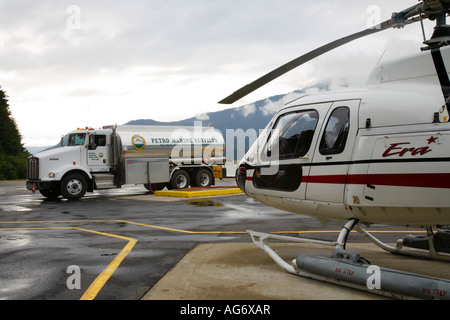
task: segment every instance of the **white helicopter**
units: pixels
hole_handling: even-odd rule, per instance
[[[357,253],[345,250],[348,235],[352,228],[388,252],[450,261],[450,235],[444,228],[450,224],[450,125],[449,118],[450,96],[450,28],[445,21],[450,9],[450,0],[424,0],[416,5],[392,15],[391,19],[371,28],[340,39],[301,56],[240,89],[218,103],[230,104],[289,71],[331,50],[356,39],[391,28],[400,28],[415,22],[423,23],[425,19],[436,20],[436,25],[432,38],[423,40],[426,47],[416,54],[377,66],[362,89],[303,96],[289,103],[277,113],[240,163],[236,176],[239,187],[249,196],[261,202],[280,209],[325,220],[341,220],[346,223],[336,241],[330,242],[249,231],[253,241],[264,250],[284,269],[295,274],[367,290],[368,264]],[[383,285],[375,293],[396,297],[438,298],[433,292],[440,289],[440,299],[450,299],[450,281],[384,269],[380,269]],[[283,260],[268,244],[269,239],[325,244],[336,248],[330,259],[301,256],[290,263]],[[397,242],[396,247],[385,244],[365,230],[373,224],[426,228],[427,237],[409,236]],[[352,270],[352,276],[336,273],[345,268]]]

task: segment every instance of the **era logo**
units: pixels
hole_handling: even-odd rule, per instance
[[[410,145],[410,142],[402,142],[400,143],[392,143],[384,152],[382,156],[387,157],[396,155],[400,157],[402,157],[406,154],[410,153],[413,156],[419,155],[422,156],[432,151],[432,150],[429,146],[419,147],[409,147],[406,145]],[[433,137],[433,136],[428,139],[425,140],[428,141],[428,146],[432,143],[437,143],[438,137]]]
[[[382,156],[385,157],[394,156],[392,155],[397,155],[401,157],[410,152],[412,156],[419,155],[423,155],[432,151],[432,150],[429,146],[414,148],[416,147],[400,147],[400,145],[407,145],[411,144],[408,142],[404,142],[406,143],[395,143],[391,144],[389,148],[384,152]]]
[[[432,150],[429,146],[430,144],[435,143],[439,143],[439,137],[435,137],[431,136],[430,138],[425,140],[428,142],[428,145],[423,147],[409,147],[406,145],[410,145],[410,142],[392,143],[384,152],[382,156],[387,157],[396,155],[400,157],[402,157],[406,154],[410,153],[413,156],[419,155],[422,156],[432,151]]]

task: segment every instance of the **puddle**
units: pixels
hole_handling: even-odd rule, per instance
[[[187,204],[195,206],[204,207],[222,207],[223,205],[222,203],[211,200],[207,199],[209,200],[194,200],[186,201]]]
[[[15,211],[22,212],[31,211],[33,210],[25,207],[14,205],[2,205],[0,208],[2,211],[6,211],[6,212],[11,211]]]

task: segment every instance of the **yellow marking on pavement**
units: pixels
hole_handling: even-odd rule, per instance
[[[127,244],[121,251],[105,269],[94,281],[84,293],[80,300],[94,300],[98,293],[116,270],[125,258],[131,251],[134,246],[138,240],[127,237],[100,232],[86,229],[82,228],[74,228],[76,229],[98,234],[103,235],[110,236],[125,240],[129,240]]]
[[[0,224],[4,224],[43,223],[103,223],[107,222],[114,223],[124,223],[128,224],[135,225],[156,229],[189,234],[244,234],[248,231],[193,231],[161,226],[152,225],[148,224],[130,221],[122,220],[60,220],[40,221],[38,220],[34,221],[0,221]],[[300,234],[323,233],[338,233],[342,230],[295,230],[293,231],[274,231],[269,233],[278,234]],[[366,230],[370,233],[423,233],[427,231],[417,230]],[[357,230],[352,230],[351,233],[357,233]],[[48,227],[43,229],[48,229],[52,227]],[[1,229],[0,230],[6,230],[5,228]],[[73,228],[72,226],[67,228]]]
[[[202,197],[212,196],[219,195],[242,194],[242,190],[238,188],[216,188],[218,189],[202,190],[189,189],[171,190],[154,191],[155,196],[179,197],[185,198]]]
[[[104,286],[109,279],[117,269],[125,258],[131,251],[137,242],[137,240],[135,239],[118,235],[77,227],[27,227],[23,228],[0,228],[0,230],[4,231],[13,230],[67,230],[69,229],[92,233],[121,239],[129,241],[127,244],[120,252],[110,263],[99,276],[95,279],[84,293],[80,299],[81,300],[93,300]]]

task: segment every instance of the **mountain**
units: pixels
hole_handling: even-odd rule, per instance
[[[319,84],[285,94],[276,95],[253,103],[234,108],[227,109],[220,111],[207,113],[179,121],[167,122],[162,122],[150,119],[141,119],[129,121],[126,125],[156,125],[179,126],[193,126],[195,121],[202,121],[205,126],[212,124],[225,135],[227,129],[232,129],[234,130],[241,129],[245,131],[249,129],[255,129],[258,133],[260,129],[264,129],[276,112],[280,109],[288,102],[310,91],[328,91],[331,85],[328,81]]]

